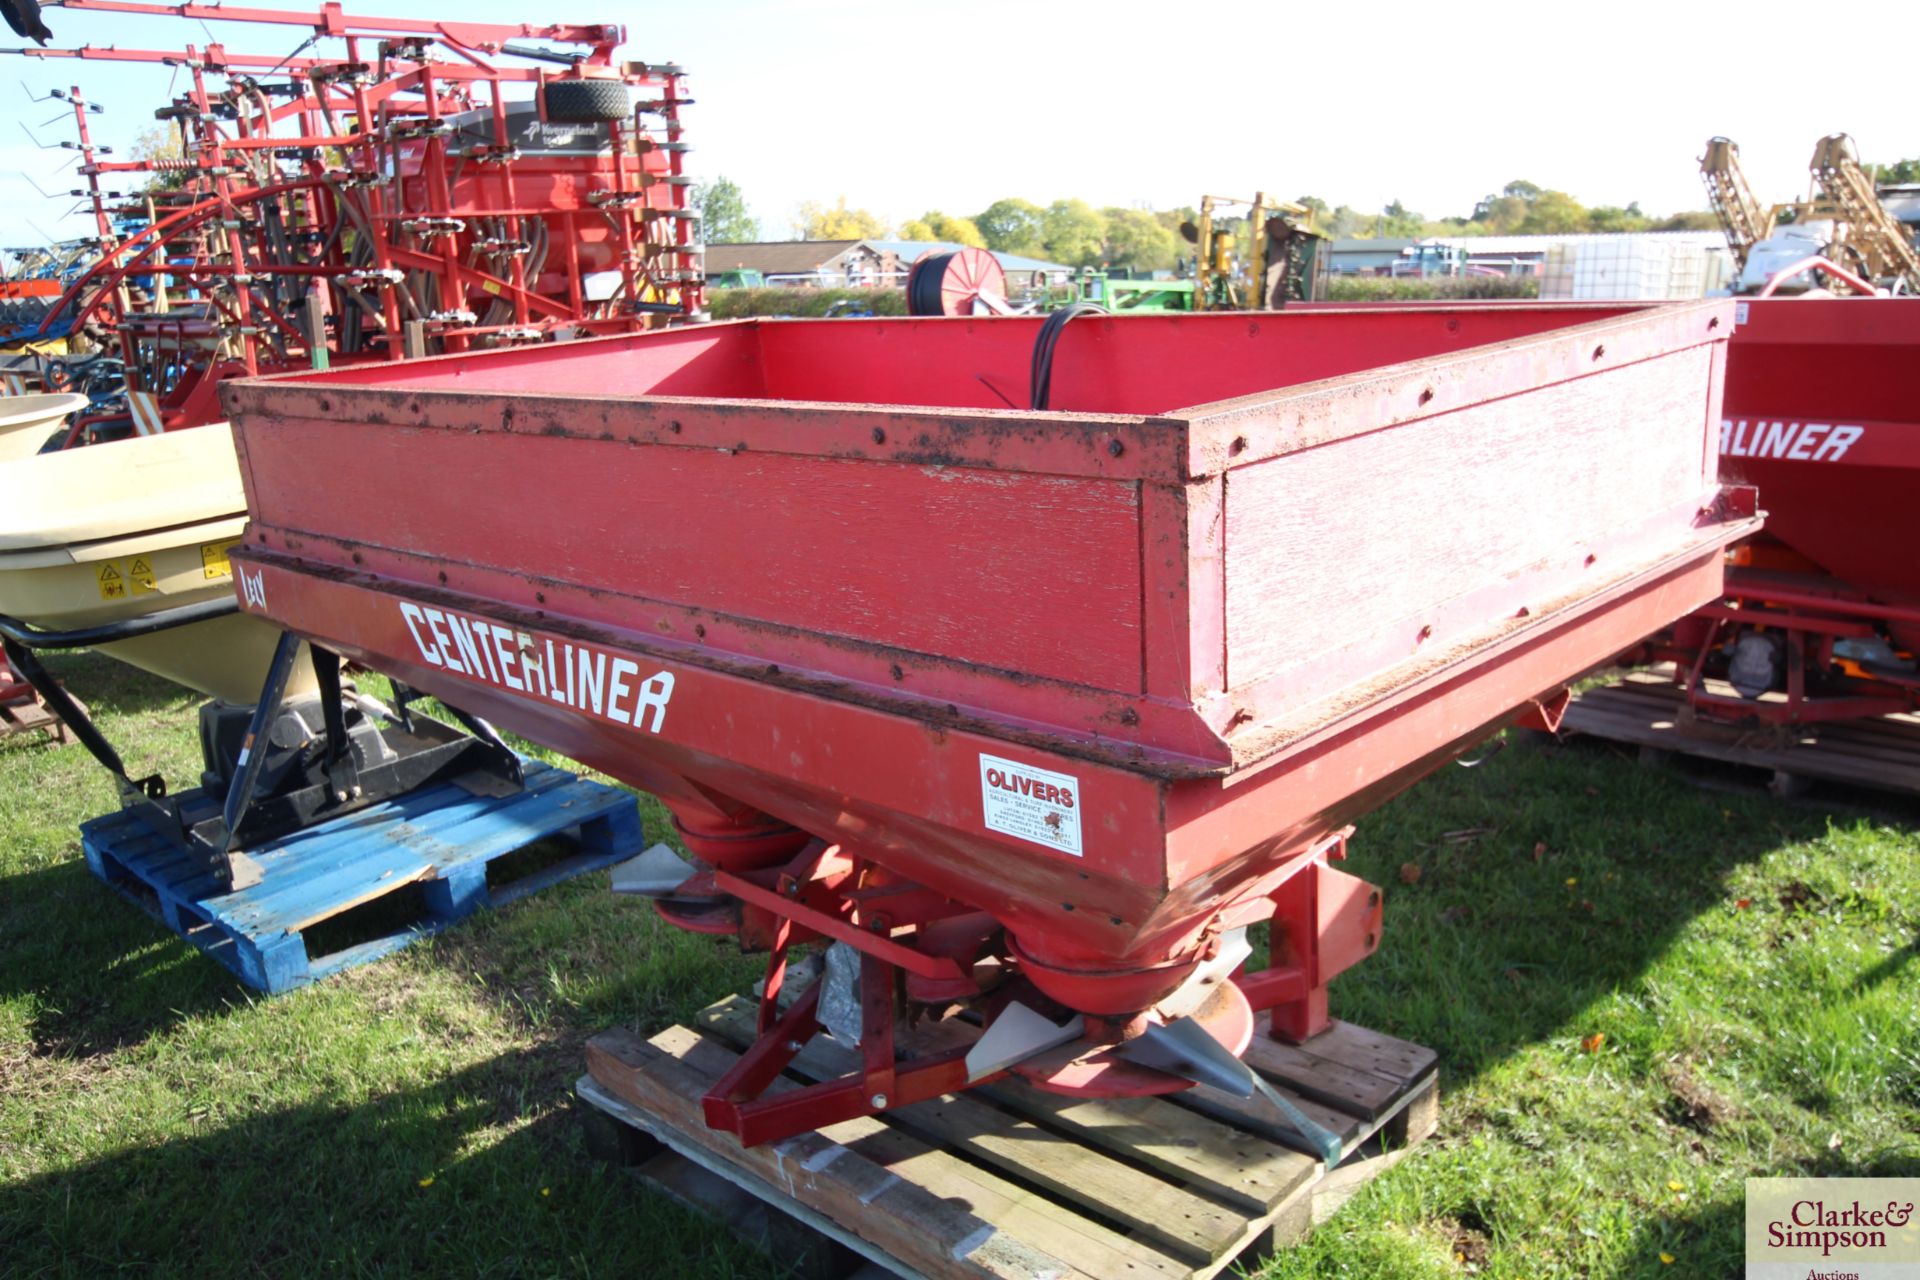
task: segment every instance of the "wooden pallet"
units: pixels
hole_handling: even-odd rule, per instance
[[[71,730],[62,719],[36,698],[26,698],[15,702],[0,705],[0,739],[30,732],[45,731],[57,744],[66,745],[75,740]]]
[[[754,1004],[736,996],[650,1038],[615,1030],[589,1041],[581,1100],[649,1138],[627,1154],[656,1185],[731,1222],[739,1216],[739,1189],[901,1276],[1203,1280],[1245,1257],[1296,1241],[1433,1131],[1438,1111],[1436,1055],[1424,1048],[1342,1022],[1304,1046],[1287,1046],[1259,1033],[1245,1058],[1307,1114],[1342,1136],[1348,1157],[1334,1170],[1280,1142],[1291,1133],[1272,1105],[1199,1088],[1165,1098],[1069,1099],[1011,1080],[750,1149],[703,1124],[700,1099],[752,1039]],[[818,1037],[796,1060],[787,1088],[855,1068],[858,1056]],[[921,1050],[944,1046],[978,1034],[951,1021],[913,1041]]]
[[[1694,720],[1670,675],[1656,670],[1631,672],[1615,683],[1581,693],[1570,706],[1562,727],[1567,731],[1637,745],[1648,763],[1662,763],[1675,754],[1703,758],[1768,772],[1768,789],[1780,795],[1800,794],[1814,780],[1920,795],[1920,716],[1895,715],[1794,726],[1729,726]]]
[[[93,873],[255,988],[274,995],[390,953],[486,907],[500,906],[558,882],[632,857],[643,845],[641,821],[633,794],[540,763],[525,761],[523,790],[507,795],[477,794],[454,782],[421,789],[248,850],[262,872],[258,883],[230,892],[196,856],[156,834],[130,811],[105,815],[81,825],[83,852]],[[306,930],[416,883],[422,888],[419,914],[379,936],[324,955],[310,955]],[[575,832],[577,853],[505,884],[488,884],[488,864],[543,839]],[[218,799],[196,791],[179,798],[189,822],[218,812]]]

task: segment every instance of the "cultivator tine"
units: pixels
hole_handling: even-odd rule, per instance
[[[1083,1034],[1085,1021],[1077,1014],[1064,1025],[1057,1025],[1016,1000],[1004,1008],[965,1056],[969,1084],[1007,1069],[1038,1054],[1070,1042]]]
[[[1330,1167],[1338,1163],[1343,1151],[1340,1137],[1310,1119],[1208,1032],[1202,1024],[1191,1018],[1181,1018],[1165,1024],[1151,1024],[1141,1036],[1122,1045],[1117,1052],[1133,1062],[1227,1092],[1245,1100],[1257,1093],[1273,1105],[1306,1143],[1305,1150],[1320,1157]]]

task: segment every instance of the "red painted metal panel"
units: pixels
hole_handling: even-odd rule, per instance
[[[1283,674],[1294,705],[1353,686],[1424,647],[1445,650],[1488,621],[1479,610],[1445,619],[1447,603],[1527,574],[1544,602],[1614,551],[1622,530],[1675,510],[1688,514],[1710,499],[1715,484],[1701,449],[1702,389],[1708,382],[1709,348],[1701,347],[1590,377],[1421,419],[1393,431],[1355,436],[1230,472],[1226,485],[1228,675],[1234,691]],[[1303,607],[1307,602],[1337,601],[1339,608]]]
[[[1124,482],[736,451],[659,447],[502,431],[482,433],[483,449],[469,433],[352,422],[282,421],[258,426],[248,441],[253,500],[280,528],[300,532],[349,529],[366,549],[444,548],[447,559],[609,592],[583,619],[611,623],[639,601],[688,606],[786,628],[1127,692],[1141,691],[1139,486]],[[356,463],[357,482],[345,490],[315,485],[305,441],[318,437]],[[474,542],[475,494],[486,494],[484,541]],[[458,483],[419,484],[420,476],[458,477]]]
[[[1913,495],[1920,491],[1920,299],[1786,299],[1743,302],[1743,317],[1729,350],[1721,454],[1723,476],[1758,486],[1769,515],[1767,536],[1795,550],[1838,579],[1889,601],[1920,602],[1920,564],[1911,552],[1920,534]]]
[[[1341,310],[1158,317],[1152,359],[1143,358],[1123,319],[1081,318],[1067,327],[1058,348],[1051,404],[1055,410],[1151,415],[1517,339],[1599,316],[1551,308],[1492,311],[1457,308],[1430,312],[1373,313]],[[1029,356],[1041,319],[850,320],[840,332],[801,322],[766,323],[761,330],[768,387],[782,399],[964,406],[995,409],[1026,407]]]

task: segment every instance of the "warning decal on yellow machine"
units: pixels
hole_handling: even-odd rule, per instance
[[[113,600],[126,597],[128,593],[126,579],[114,563],[109,561],[101,564],[97,572],[99,594],[103,600]]]
[[[203,565],[204,578],[210,579],[230,577],[232,572],[228,557],[228,551],[242,540],[237,538],[215,543],[201,545],[199,549]]]
[[[154,572],[147,557],[139,557],[132,560],[127,575],[133,594],[143,594],[157,591]]]

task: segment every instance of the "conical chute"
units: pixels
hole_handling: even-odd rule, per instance
[[[1338,1136],[1310,1119],[1239,1058],[1234,1055],[1192,1017],[1182,1017],[1164,1024],[1150,1024],[1142,1035],[1121,1045],[1118,1052],[1129,1061],[1219,1089],[1238,1098],[1250,1099],[1256,1092],[1273,1105],[1304,1141],[1309,1153],[1318,1155],[1330,1168],[1340,1161],[1343,1144]]]
[[[1017,1000],[1006,1005],[966,1055],[968,1082],[972,1083],[1078,1038],[1084,1033],[1084,1019],[1077,1015],[1064,1024],[1057,1025]]]
[[[695,872],[695,868],[665,843],[657,843],[641,853],[612,868],[612,892],[658,899],[670,898]]]

